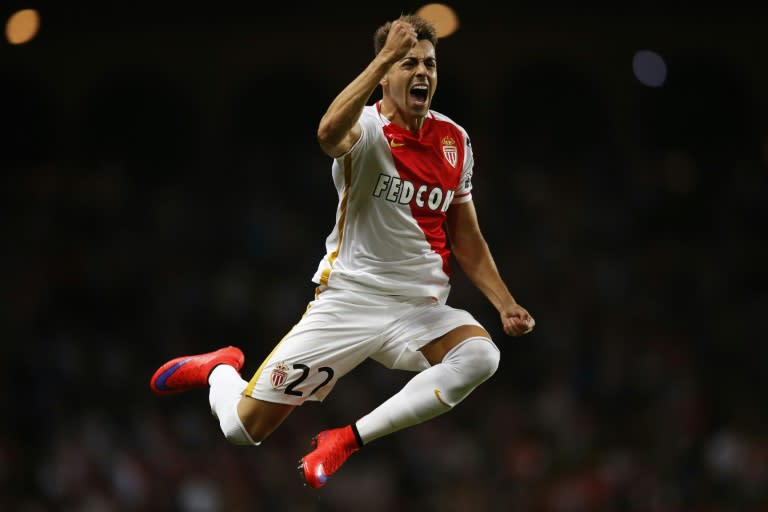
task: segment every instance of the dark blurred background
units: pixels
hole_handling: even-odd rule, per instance
[[[0,159],[3,218],[0,403],[0,510],[109,512],[368,511],[699,512],[768,510],[768,444],[765,311],[768,306],[768,82],[766,16],[759,8],[637,5],[621,11],[533,2],[492,9],[479,2],[452,4],[460,18],[459,30],[438,44],[440,85],[433,106],[467,128],[475,149],[474,197],[482,227],[512,292],[537,320],[536,332],[521,339],[504,338],[495,312],[457,268],[450,304],[470,310],[492,333],[503,351],[501,369],[453,412],[371,444],[319,492],[301,486],[295,468],[316,431],[351,422],[397,391],[410,375],[367,363],[343,379],[323,404],[307,403],[258,449],[227,445],[208,409],[206,391],[159,399],[149,392],[148,378],[169,357],[235,344],[246,351],[245,379],[300,317],[315,288],[310,281],[334,218],[336,202],[328,160],[314,141],[316,124],[335,94],[365,67],[372,55],[372,33],[380,23],[421,7],[422,3],[190,5],[30,2],[0,5],[4,24],[19,8],[38,9],[40,32],[24,45],[0,44]]]

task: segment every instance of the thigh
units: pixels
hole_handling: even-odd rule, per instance
[[[304,316],[276,346],[263,362],[250,381],[243,393],[247,396],[269,402],[293,405],[300,405],[307,400],[324,400],[339,379],[377,351],[382,342],[381,332],[396,312],[368,296],[347,292],[331,290],[321,293],[309,306]]]
[[[427,368],[438,361],[430,361],[421,350],[425,346],[442,337],[448,338],[447,333],[468,331],[476,333],[485,332],[482,326],[471,314],[466,311],[432,301],[413,301],[410,311],[396,320],[384,333],[384,342],[379,350],[371,357],[387,367],[412,371],[420,371]]]
[[[477,337],[487,338],[490,342],[490,336],[485,329],[476,325],[462,325],[433,340],[427,344],[421,347],[420,351],[432,365],[436,364],[442,361],[447,353],[464,341],[470,338]]]

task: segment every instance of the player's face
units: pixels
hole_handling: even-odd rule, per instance
[[[398,110],[416,117],[422,117],[427,115],[437,84],[437,64],[434,47],[429,40],[420,40],[410,51],[407,56],[394,64],[387,75],[384,91],[397,106]]]

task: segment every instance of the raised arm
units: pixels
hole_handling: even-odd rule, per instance
[[[347,152],[361,136],[361,129],[358,122],[363,109],[371,95],[392,65],[405,56],[417,42],[417,33],[410,24],[399,20],[392,23],[385,45],[364,70],[340,92],[330,105],[320,121],[317,133],[318,141],[323,151],[331,157],[337,157]]]
[[[527,310],[517,303],[500,275],[487,243],[481,232],[473,202],[469,202],[452,205],[448,211],[447,225],[453,254],[462,269],[470,280],[488,299],[499,312],[504,331],[509,336],[519,336],[530,332],[536,323]]]

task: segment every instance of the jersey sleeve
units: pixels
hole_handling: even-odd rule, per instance
[[[368,144],[372,136],[371,134],[377,129],[377,118],[374,111],[371,106],[365,106],[358,121],[361,129],[361,135],[344,154],[337,156],[335,160],[341,160],[346,156],[353,153],[362,151]]]
[[[458,204],[470,201],[472,198],[471,192],[472,188],[472,179],[474,164],[474,160],[472,148],[470,140],[465,131],[464,134],[464,159],[461,177],[458,184],[457,189],[451,204]]]
[[[380,124],[375,107],[369,105],[364,108],[358,121],[361,129],[361,136],[353,147],[353,150],[359,150],[368,146],[373,137],[373,134],[380,129]]]

